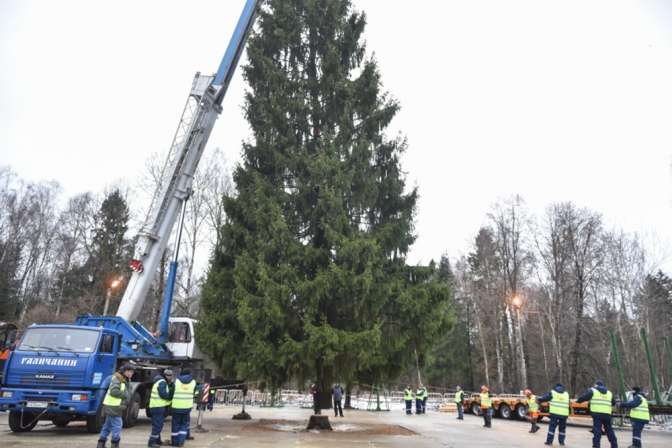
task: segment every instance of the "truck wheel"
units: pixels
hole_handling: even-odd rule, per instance
[[[521,420],[525,420],[527,416],[527,408],[526,406],[521,404],[516,407],[515,417],[516,417]]]
[[[102,403],[95,415],[90,415],[86,417],[86,422],[87,432],[92,434],[96,434],[100,432],[104,422],[103,409]]]
[[[67,426],[71,420],[68,418],[63,416],[59,416],[52,419],[52,423],[57,427],[59,428],[63,428]]]
[[[32,430],[37,424],[37,415],[33,413],[27,412],[15,411],[11,411],[9,415],[8,421],[10,428],[12,432],[28,432]]]
[[[123,427],[128,428],[133,427],[137,423],[140,407],[140,395],[136,391],[133,395],[131,400],[128,404],[125,412],[123,418]]]
[[[510,407],[506,404],[501,404],[499,408],[499,414],[501,418],[506,419],[510,419],[512,416],[512,412]]]
[[[479,404],[474,402],[474,403],[471,404],[471,410],[474,415],[479,416],[481,415],[480,410],[480,406]]]

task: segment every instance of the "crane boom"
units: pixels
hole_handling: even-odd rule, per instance
[[[255,20],[259,0],[247,0],[242,13],[217,72],[214,76],[196,74],[162,172],[160,182],[155,191],[147,217],[139,233],[135,256],[130,266],[134,269],[116,315],[130,321],[136,319],[141,310],[178,215],[184,202],[189,197],[195,172],[216,120],[221,110],[221,104],[245,45],[246,40]]]

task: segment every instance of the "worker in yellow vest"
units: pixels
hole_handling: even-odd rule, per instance
[[[173,382],[173,373],[171,369],[165,369],[162,375],[157,375],[154,379],[154,383],[151,392],[149,404],[149,414],[151,418],[152,428],[148,443],[148,447],[157,447],[162,445],[161,434],[167,413],[171,405],[173,390],[171,386]]]
[[[531,424],[530,433],[536,433],[539,429],[537,422],[539,415],[539,405],[537,401],[537,397],[534,395],[530,389],[525,389],[524,393],[527,399],[527,417]]]
[[[564,447],[566,435],[566,423],[569,415],[570,399],[569,393],[567,392],[562,384],[558,383],[551,391],[536,399],[537,403],[549,402],[550,421],[545,445],[552,445],[554,440],[556,427],[559,427],[558,438],[560,445]]]
[[[489,388],[485,385],[481,386],[480,401],[480,409],[484,419],[484,427],[491,428],[492,416],[493,411],[492,406],[492,399],[489,392]]]
[[[425,391],[424,387],[421,383],[416,391],[415,397],[416,399],[416,415],[424,414],[424,395]]]
[[[112,376],[105,396],[102,404],[103,408],[102,412],[105,417],[104,423],[100,433],[97,448],[104,448],[108,437],[111,433],[111,448],[119,448],[120,437],[122,428],[122,416],[127,406],[131,399],[131,392],[130,379],[134,373],[134,367],[130,364],[125,364],[116,372]]]
[[[192,409],[194,401],[194,395],[196,387],[196,382],[188,369],[184,369],[175,381],[175,387],[171,405],[172,411],[171,440],[173,446],[184,446],[185,441],[189,433],[190,413]]]
[[[406,415],[412,415],[413,393],[410,385],[408,385],[404,391],[404,398],[406,410]]]
[[[463,408],[464,392],[462,391],[461,386],[458,385],[456,388],[455,398],[454,400],[456,404],[458,415],[457,419],[462,420],[463,420]]]
[[[612,408],[615,404],[615,398],[612,392],[607,389],[603,382],[598,380],[593,387],[586,390],[577,400],[578,403],[589,401],[590,403],[589,407],[590,413],[593,419],[593,448],[599,448],[602,434],[603,426],[609,441],[612,448],[617,448],[617,439],[612,427]]]
[[[632,447],[639,448],[642,446],[642,432],[644,427],[650,420],[650,416],[648,402],[640,387],[634,387],[632,399],[620,405],[621,409],[630,409],[630,417],[632,424],[633,436]]]

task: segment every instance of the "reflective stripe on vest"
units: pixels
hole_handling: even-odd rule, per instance
[[[463,400],[463,391],[457,391],[455,395],[455,402],[457,403],[461,403]]]
[[[409,401],[413,399],[413,394],[411,390],[409,389],[405,389],[404,392],[404,399],[405,401]]]
[[[568,392],[559,393],[554,390],[551,391],[552,397],[550,403],[550,407],[549,412],[554,415],[561,416],[569,416],[569,402],[570,400]]]
[[[611,415],[612,413],[612,391],[607,391],[604,395],[598,390],[593,388],[592,390],[593,394],[590,403],[590,410],[591,414],[594,413],[606,414]]]
[[[104,399],[103,404],[103,405],[110,406],[120,406],[123,399],[114,397],[110,394],[110,388],[108,388],[108,390]],[[126,389],[125,383],[122,382],[120,385],[120,391],[123,395]]]
[[[491,398],[489,394],[487,393],[481,393],[480,396],[480,407],[483,408],[491,408],[492,404]]]
[[[634,408],[630,411],[630,418],[640,420],[647,421],[647,423],[650,419],[649,409],[648,402],[644,397],[640,396],[641,402],[638,407]]]
[[[149,405],[149,408],[153,408],[166,407],[171,405],[171,401],[162,398],[159,393],[159,388],[162,383],[166,383],[165,379],[160,379],[159,381],[155,382],[152,388]]]
[[[536,397],[535,395],[531,395],[528,399],[527,404],[528,402],[528,411],[531,412],[537,412],[539,408]]]
[[[194,397],[194,393],[196,386],[195,379],[186,384],[182,383],[178,378],[175,382],[175,389],[171,405],[173,409],[190,409],[193,407]]]

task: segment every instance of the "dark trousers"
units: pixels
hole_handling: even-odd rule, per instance
[[[491,425],[493,410],[494,409],[490,408],[485,409],[481,408],[481,413],[483,414],[484,422],[484,426],[489,428]]]
[[[593,448],[599,448],[602,434],[602,427],[604,427],[606,434],[612,448],[617,448],[617,440],[614,432],[612,426],[612,421],[611,415],[605,414],[596,414],[598,413],[592,415],[593,419]]]
[[[632,418],[633,436],[633,440],[632,445],[635,447],[642,447],[641,440],[642,432],[645,425],[649,422],[641,420],[633,419]]]
[[[405,400],[406,409],[406,413],[407,415],[411,415],[412,413],[412,405],[413,401],[411,400]]]
[[[423,405],[423,400],[421,399],[416,399],[416,414],[421,414],[424,412]]]
[[[171,442],[173,446],[180,446],[184,445],[187,436],[187,432],[189,424],[189,413],[185,413],[177,412],[173,411],[172,417],[171,428]]]
[[[335,398],[334,401],[334,408],[335,416],[337,417],[339,414],[340,412],[340,416],[343,417],[343,412],[341,404],[341,399],[336,400]]]
[[[462,403],[456,403],[457,410],[458,414],[458,419],[463,420],[463,407]]]
[[[160,444],[161,440],[161,434],[164,424],[166,413],[166,408],[162,407],[156,408],[151,408],[151,420],[152,428],[148,443],[149,445],[154,444]]]
[[[427,404],[427,400],[428,398],[426,397],[424,398],[423,399],[423,413],[426,413]]]
[[[565,440],[566,432],[566,427],[567,417],[563,416],[559,416],[551,414],[550,419],[547,436],[546,443],[552,445],[555,434],[556,427],[559,426],[559,430],[558,439],[560,444],[564,444]]]

